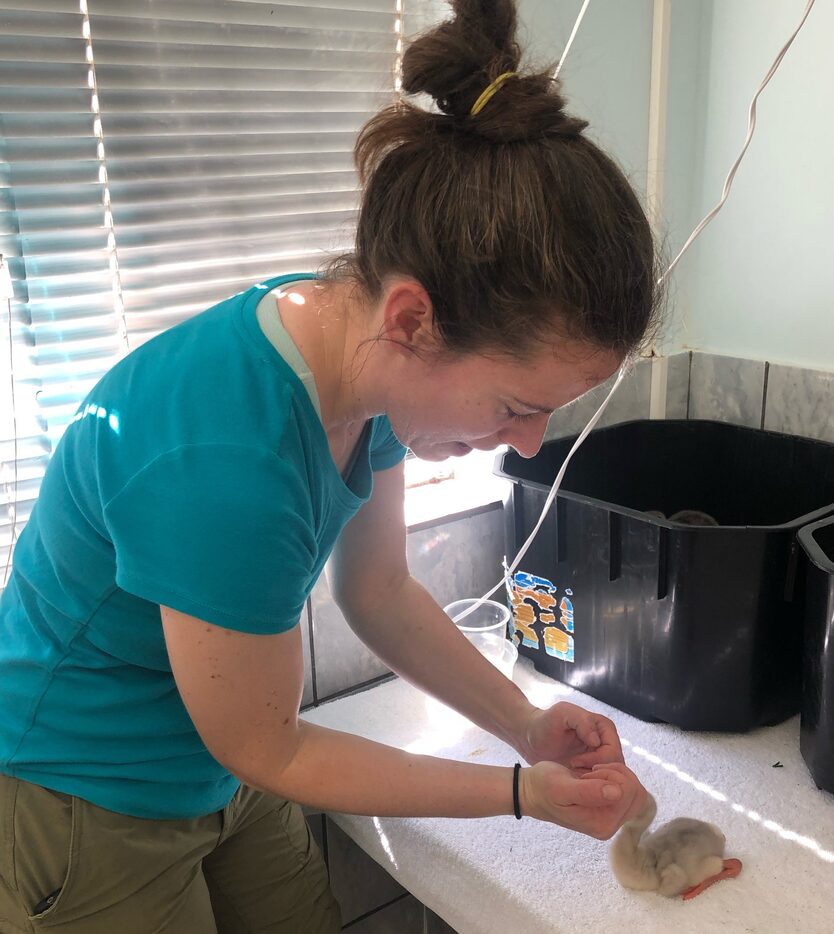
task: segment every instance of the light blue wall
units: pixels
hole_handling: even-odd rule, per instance
[[[641,195],[645,190],[646,179],[652,7],[652,0],[592,0],[560,76],[569,111],[591,122],[587,133],[617,160]],[[529,53],[528,61],[541,64],[557,62],[581,6],[580,0],[519,0],[520,40]]]
[[[592,0],[560,75],[569,111],[589,121],[588,134],[620,164],[644,204],[648,169],[648,139],[653,1],[649,0]],[[530,52],[528,59],[538,65],[558,61],[582,4],[579,0],[518,0],[521,42]],[[684,121],[672,121],[679,131],[675,138],[682,157],[669,177],[677,188],[676,199],[684,208],[675,215],[681,225],[687,224],[692,196],[694,151],[694,130]],[[683,31],[674,38],[682,53],[676,75],[680,74],[681,96],[695,96],[688,73],[699,73],[693,62],[699,53],[699,29]],[[680,330],[675,324],[675,305],[679,298],[673,294],[670,298],[665,343],[671,346]],[[696,15],[688,15],[696,24],[700,21],[699,2],[687,0]],[[660,235],[665,247],[665,225]]]
[[[707,120],[706,102],[709,71],[709,25],[711,21],[712,0],[672,0],[668,55],[665,154],[660,180],[662,192],[662,214],[659,234],[666,268],[703,215],[698,213],[703,182],[703,142]],[[686,336],[685,326],[692,314],[690,280],[693,268],[690,250],[666,283],[668,311],[667,321],[659,343],[662,352],[672,354],[683,350]]]
[[[818,0],[804,28],[759,101],[758,128],[725,207],[688,252],[669,283],[669,315],[662,348],[667,353],[690,349],[834,371],[834,53],[834,3]],[[661,233],[665,255],[671,260],[694,226],[719,199],[725,177],[744,140],[749,102],[756,87],[802,13],[806,0],[671,0],[666,157],[662,181],[664,197]],[[591,133],[622,165],[639,193],[645,190],[652,16],[652,0],[593,0],[562,73],[571,110],[591,121]],[[557,59],[579,9],[581,1],[518,0],[524,37],[537,61]]]
[[[726,206],[684,258],[678,282],[685,310],[680,345],[703,351],[834,371],[834,109],[834,4],[818,0],[799,36],[759,100],[757,129]],[[672,184],[667,207],[668,217],[700,218],[717,202],[727,172],[744,141],[749,100],[779,49],[800,19],[805,0],[726,0],[699,2],[706,14],[701,22],[701,73],[692,81],[701,97],[692,114],[702,136],[690,208],[681,183]],[[682,28],[680,10],[692,0],[675,0],[673,7],[673,36]],[[670,107],[684,113],[684,89],[673,86]],[[674,164],[675,130],[670,126],[670,166]]]

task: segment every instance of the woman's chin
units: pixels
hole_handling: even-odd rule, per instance
[[[412,449],[416,456],[424,460],[433,461],[441,461],[451,457],[457,457],[464,456],[471,452],[472,448],[464,443],[455,441],[449,441],[432,444],[418,445]]]

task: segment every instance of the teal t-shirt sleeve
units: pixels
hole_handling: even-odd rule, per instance
[[[157,457],[140,471],[105,505],[104,518],[116,552],[116,585],[134,595],[230,629],[261,634],[284,632],[297,624],[309,591],[308,585],[317,554],[309,494],[297,472],[270,450],[235,444],[210,443],[181,446]]]
[[[381,471],[393,467],[405,458],[407,450],[397,438],[386,416],[378,416],[373,419],[373,427],[370,445],[370,462],[373,471]]]

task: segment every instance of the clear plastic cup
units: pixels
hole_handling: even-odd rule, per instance
[[[516,647],[506,639],[507,625],[510,619],[510,611],[506,606],[491,600],[487,600],[475,610],[456,622],[459,629],[470,642],[492,663],[510,677],[518,654]],[[475,597],[456,601],[446,606],[444,610],[453,621],[479,601]]]
[[[500,652],[486,656],[508,679],[512,680],[514,667],[518,657],[518,648],[510,641],[505,638]]]

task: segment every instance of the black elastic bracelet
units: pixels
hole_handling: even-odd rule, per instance
[[[521,767],[520,763],[516,763],[514,767],[513,784],[513,798],[514,814],[517,820],[521,820],[522,816],[520,807],[519,794],[519,774]]]

